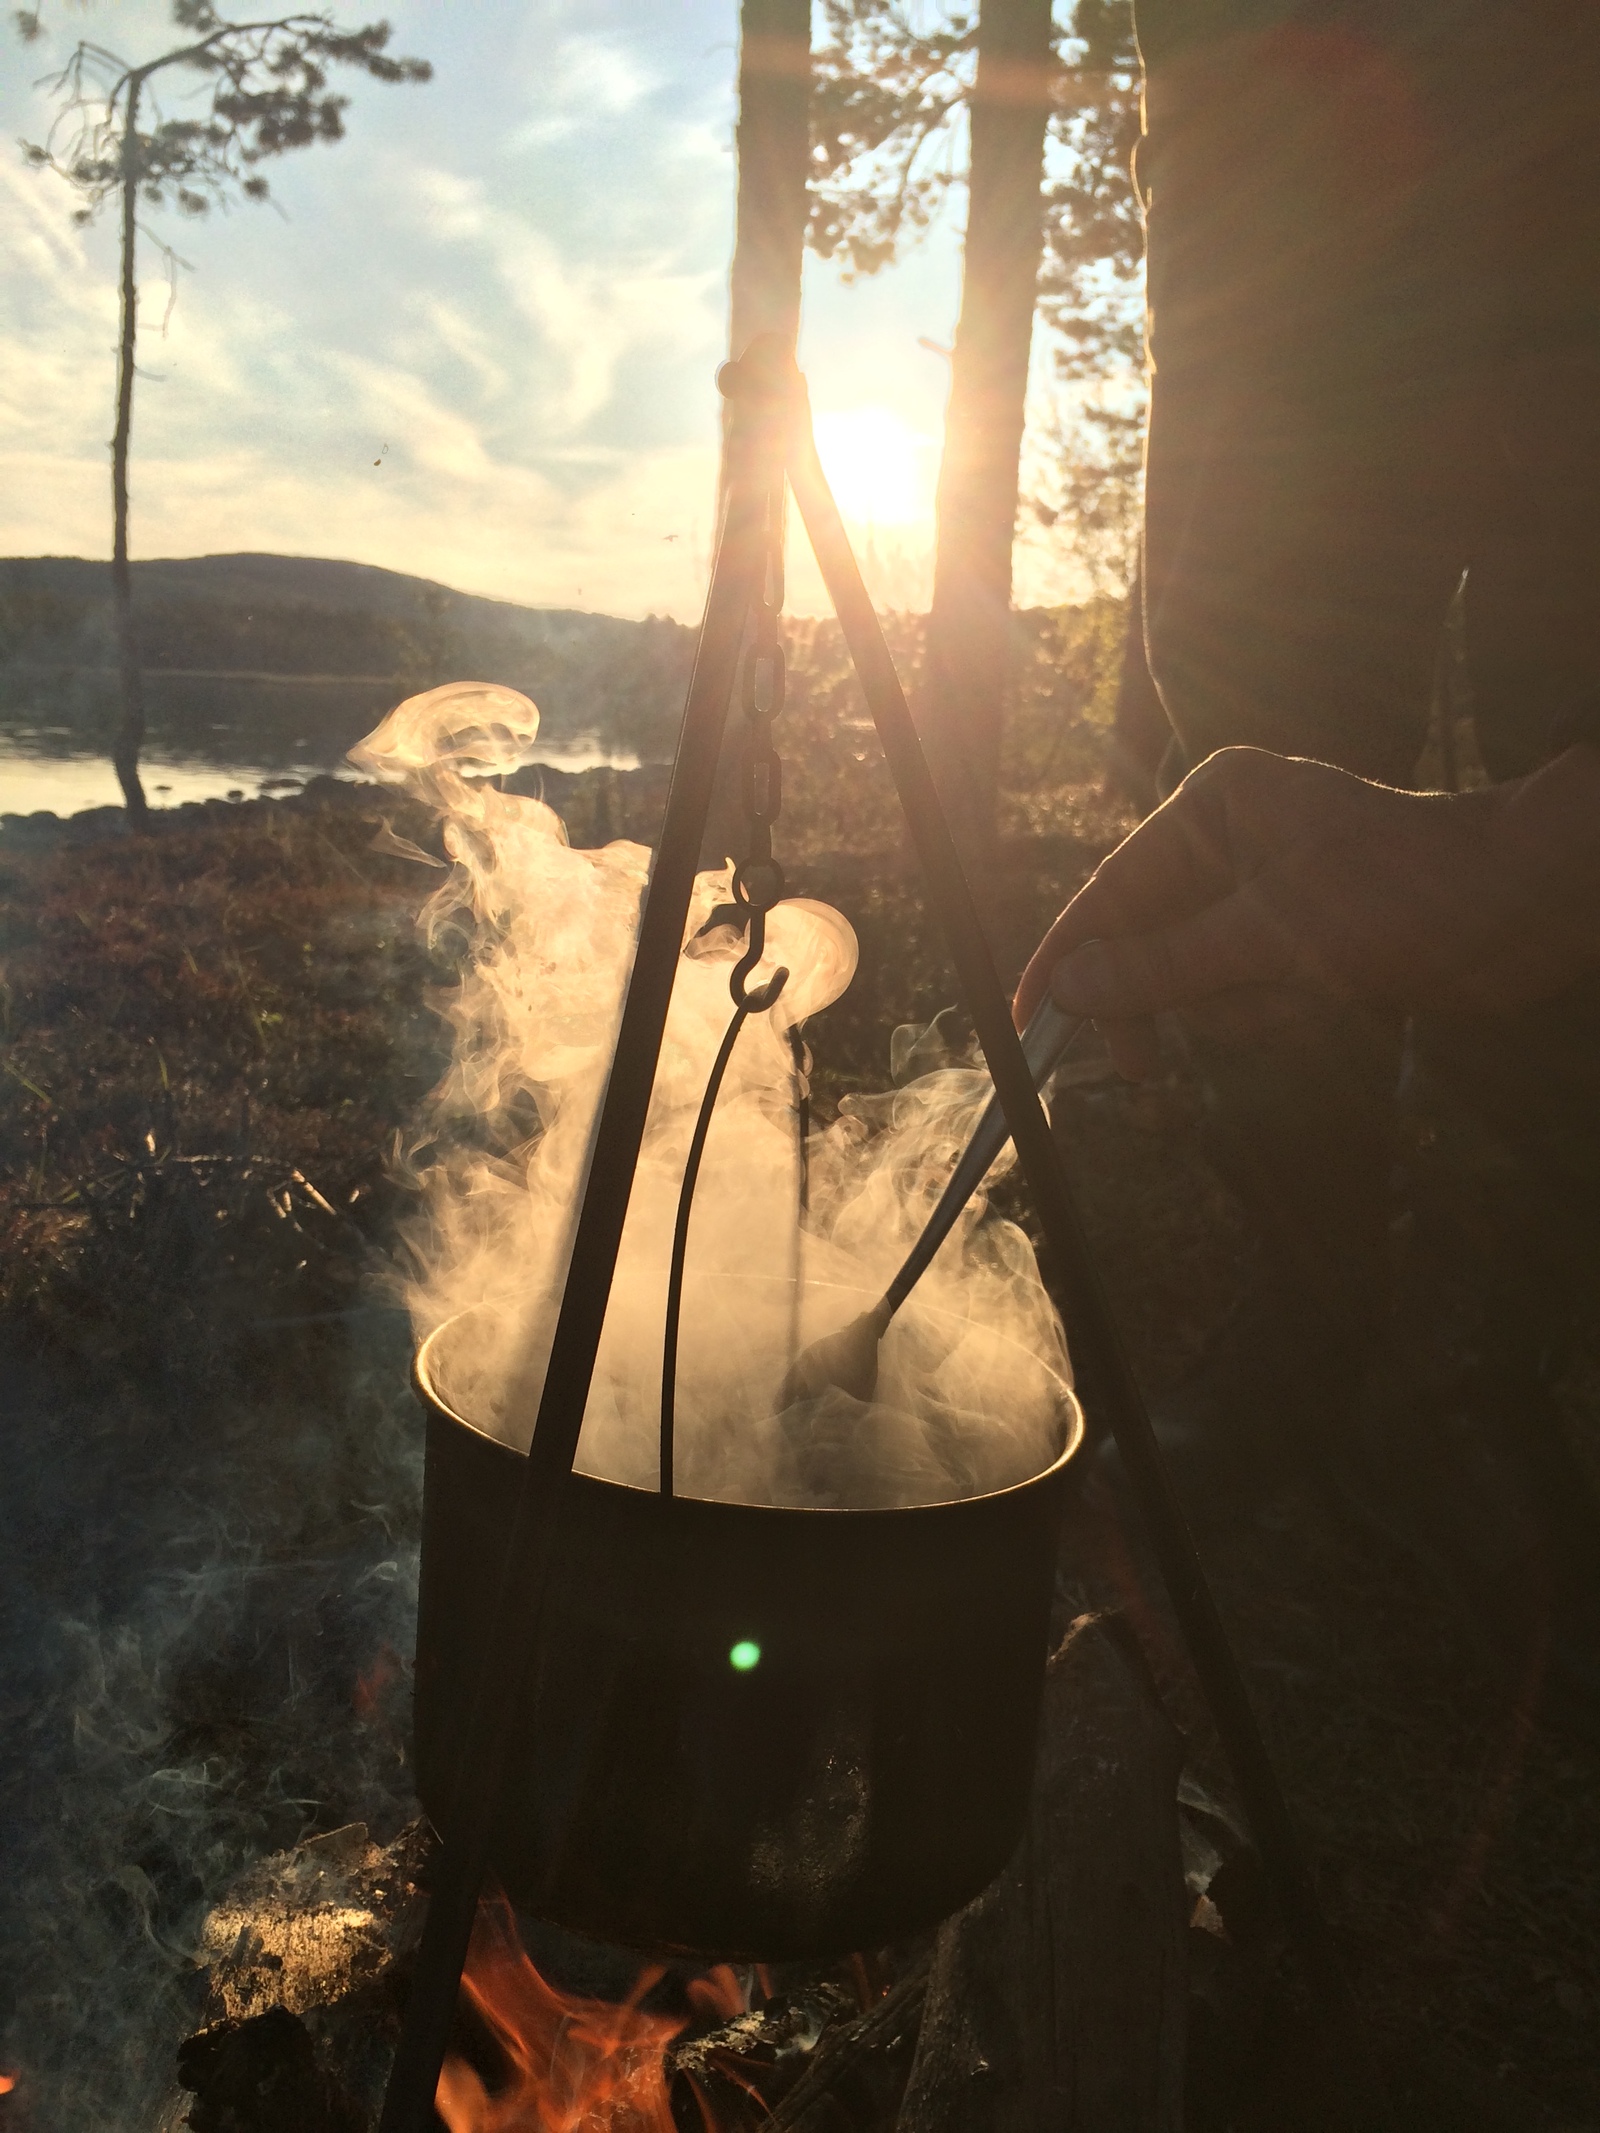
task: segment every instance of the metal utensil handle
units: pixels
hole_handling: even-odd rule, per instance
[[[999,1097],[992,1095],[932,1215],[885,1292],[882,1307],[886,1318],[897,1310],[930,1264],[960,1214],[1011,1137]],[[1085,1026],[1084,1019],[1068,1015],[1047,995],[1037,1008],[1022,1036],[1022,1048],[1036,1088],[1042,1087]]]

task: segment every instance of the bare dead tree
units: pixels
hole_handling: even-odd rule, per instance
[[[349,99],[329,88],[329,69],[349,66],[382,83],[419,83],[431,78],[429,62],[389,55],[390,24],[382,21],[347,29],[320,11],[242,22],[224,19],[207,0],[172,0],[171,17],[185,39],[151,59],[132,64],[93,40],[80,40],[64,66],[43,84],[59,108],[47,140],[23,145],[29,162],[60,174],[79,195],[75,221],[90,223],[109,200],[118,203],[120,306],[115,427],[112,443],[113,539],[112,582],[120,692],[120,718],[112,758],[132,825],[143,828],[149,812],[138,768],[146,723],[129,560],[129,465],[138,315],[137,252],[139,208],[171,205],[192,218],[235,199],[264,201],[270,192],[259,165],[290,150],[340,140]],[[162,76],[188,76],[209,90],[198,116],[165,117],[156,101]],[[27,42],[42,35],[38,10],[17,14],[17,29]],[[162,246],[174,269],[177,255]]]

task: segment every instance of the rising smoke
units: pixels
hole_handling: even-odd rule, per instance
[[[705,1152],[690,1235],[677,1385],[677,1486],[688,1495],[777,1505],[884,1506],[943,1500],[1012,1485],[1045,1468],[1063,1447],[1065,1349],[1026,1237],[975,1203],[889,1331],[871,1404],[837,1390],[775,1413],[776,1395],[795,1350],[874,1304],[918,1232],[990,1090],[980,1071],[938,1071],[812,1136],[806,1154],[810,1210],[800,1222],[796,1067],[788,1034],[841,995],[856,969],[856,937],[838,911],[793,898],[771,912],[759,984],[781,964],[791,975],[774,1009],[747,1021],[733,1054]],[[520,1448],[530,1436],[577,1206],[628,977],[650,854],[632,842],[575,851],[553,809],[493,782],[531,760],[539,713],[511,689],[459,683],[407,700],[351,754],[363,771],[409,788],[441,813],[452,870],[421,916],[431,943],[460,945],[462,981],[440,1004],[453,1027],[454,1058],[403,1158],[422,1196],[407,1239],[413,1267],[406,1295],[419,1338],[454,1320],[437,1345],[438,1384],[458,1414]],[[687,1149],[708,1074],[732,1012],[727,978],[744,944],[732,927],[701,930],[730,893],[727,869],[701,874],[696,886],[577,1464],[583,1472],[646,1489],[657,1485],[661,1361],[669,1246]]]

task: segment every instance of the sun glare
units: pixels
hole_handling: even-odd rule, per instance
[[[818,414],[815,427],[819,455],[844,517],[859,524],[883,527],[909,525],[932,518],[938,447],[935,439],[911,428],[899,415],[879,405]]]

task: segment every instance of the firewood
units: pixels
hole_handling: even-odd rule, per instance
[[[816,2046],[804,2073],[783,2097],[764,2126],[764,2133],[865,2133],[890,2123],[913,2059],[928,1981],[927,1967],[919,1966],[900,1980],[885,1997],[850,2022],[826,2033]]]
[[[1176,1795],[1182,1748],[1123,1626],[1114,1617],[1079,1617],[1048,1669],[1033,1801],[1026,1833],[1006,1872],[938,1934],[916,2057],[898,2123],[900,2133],[1181,2133],[1185,2052],[1187,1923]]]
[[[366,2116],[318,2061],[313,2040],[301,2018],[280,2007],[243,2021],[226,2021],[189,2039],[179,2051],[178,2080],[196,2099],[184,2123],[196,2133],[362,2133]]]

